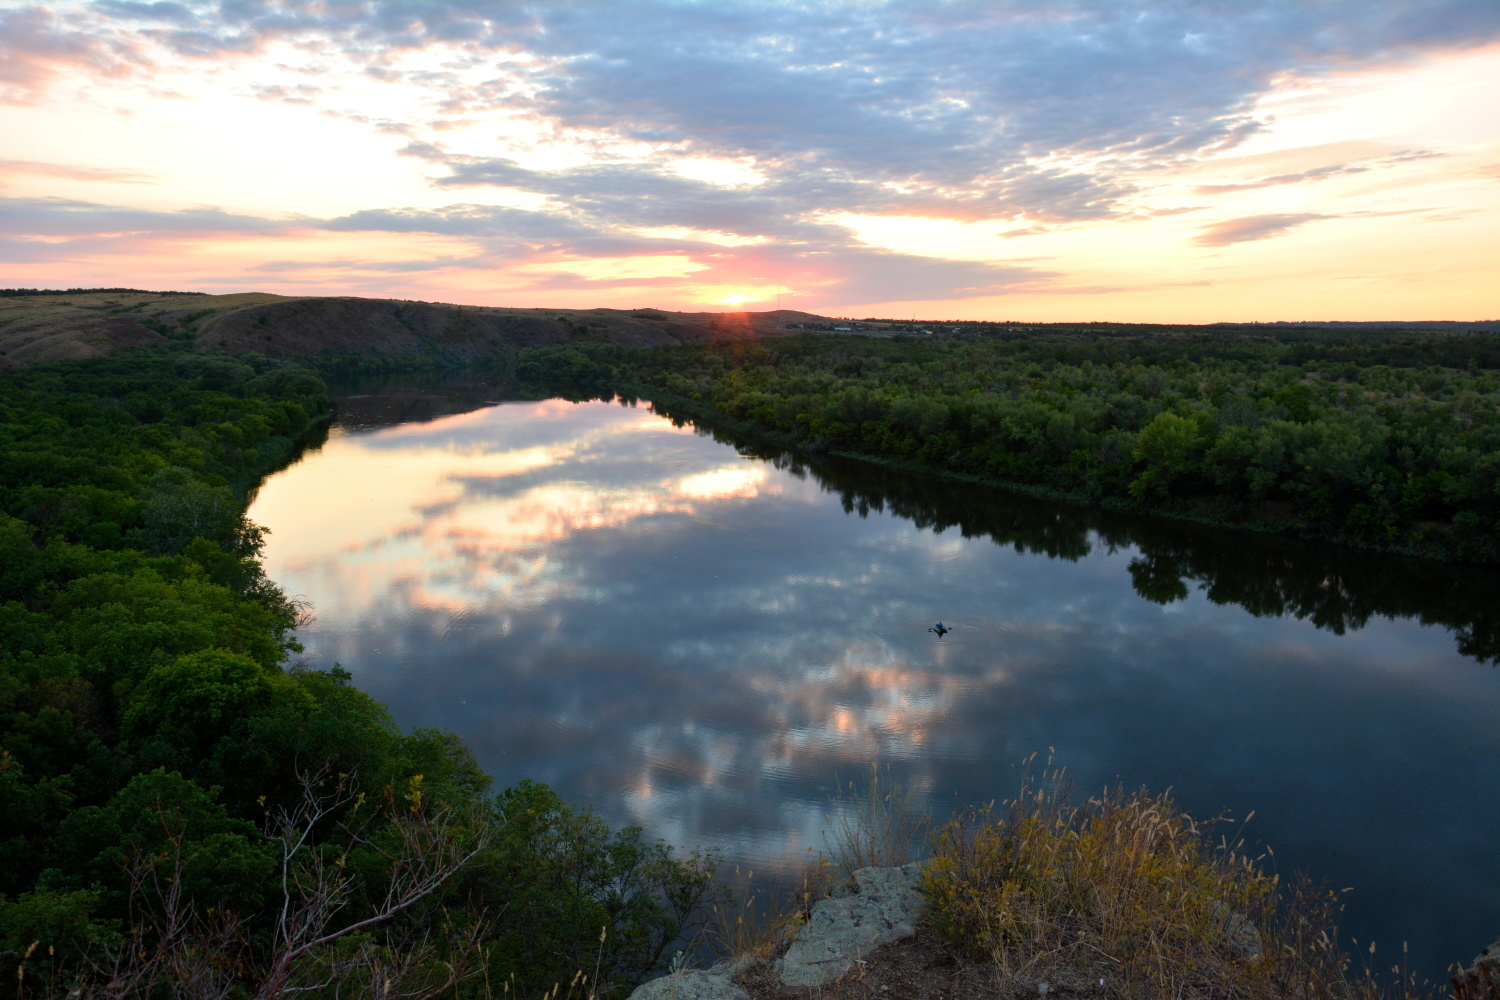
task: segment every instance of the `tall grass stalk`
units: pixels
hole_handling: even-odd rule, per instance
[[[705,940],[718,955],[733,959],[765,960],[780,952],[806,921],[814,903],[828,896],[835,882],[831,861],[823,853],[813,855],[809,847],[809,856],[798,882],[790,890],[782,888],[757,888],[754,871],[736,869],[726,901],[712,905],[705,931]]]
[[[887,767],[884,774],[878,765],[872,764],[864,780],[841,785],[832,800],[825,837],[837,877],[847,881],[860,868],[897,866],[912,860],[925,844],[931,818],[920,806],[919,798],[909,787],[892,781]]]

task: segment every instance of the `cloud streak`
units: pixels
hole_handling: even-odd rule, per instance
[[[136,184],[157,184],[158,178],[154,175],[146,172],[124,168],[74,165],[21,160],[0,159],[0,185],[8,175],[31,175],[79,181]]]
[[[1314,213],[1293,213],[1260,215],[1226,220],[1207,227],[1193,241],[1199,245],[1216,247],[1280,236],[1301,225],[1330,217]]]

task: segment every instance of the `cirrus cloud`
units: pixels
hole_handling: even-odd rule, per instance
[[[1194,239],[1195,243],[1205,246],[1224,246],[1236,243],[1259,240],[1282,235],[1294,228],[1309,222],[1331,217],[1314,213],[1289,213],[1285,214],[1270,214],[1231,219],[1216,223],[1206,228]]]

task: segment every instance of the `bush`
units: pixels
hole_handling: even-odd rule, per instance
[[[1070,805],[1060,773],[1023,787],[1021,795],[998,811],[988,806],[959,813],[936,833],[923,884],[932,904],[931,924],[944,940],[974,960],[993,961],[1002,980],[1023,981],[1110,978],[1128,995],[1177,998],[1352,997],[1379,995],[1371,978],[1346,978],[1350,963],[1337,945],[1336,902],[1327,892],[1288,891],[1236,842],[1208,840],[1207,830],[1177,808],[1169,796],[1112,789],[1079,805]]]

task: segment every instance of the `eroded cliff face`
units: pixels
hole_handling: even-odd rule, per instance
[[[286,297],[254,292],[220,296],[141,292],[89,292],[0,298],[0,368],[106,355],[127,347],[173,341],[191,342],[201,351],[235,353],[249,349],[271,357],[310,357],[325,354],[398,357],[427,355],[460,364],[484,358],[503,359],[520,349],[580,339],[630,346],[661,345],[711,339],[762,338],[796,333],[795,324],[827,321],[811,314],[785,310],[761,313],[677,313],[651,309],[617,310],[520,309],[353,297]]]

